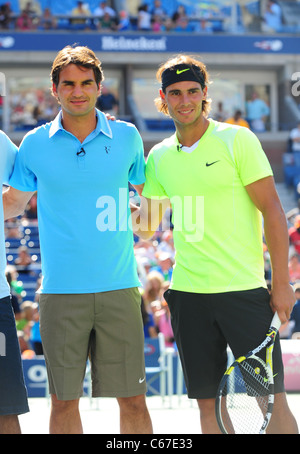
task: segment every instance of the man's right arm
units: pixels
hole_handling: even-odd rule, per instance
[[[5,220],[11,218],[18,216],[23,213],[25,209],[27,204],[31,198],[34,192],[28,192],[20,191],[12,187],[10,187],[3,192],[3,200],[4,218]]]

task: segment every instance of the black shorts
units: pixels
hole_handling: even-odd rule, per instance
[[[235,358],[247,353],[259,345],[264,339],[269,328],[273,315],[269,302],[270,295],[264,287],[252,290],[214,294],[201,294],[184,292],[170,289],[166,291],[164,295],[170,309],[172,326],[182,365],[186,385],[189,397],[198,399],[215,398],[220,380],[227,367],[227,350],[228,344]],[[284,380],[283,365],[279,337],[277,336],[273,352],[273,366],[275,393],[284,392]],[[266,352],[264,348],[260,355],[265,362]]]
[[[24,381],[20,350],[16,329],[16,325],[11,302],[10,297],[0,298],[0,415],[16,415],[25,413],[29,411],[27,397],[27,393]]]

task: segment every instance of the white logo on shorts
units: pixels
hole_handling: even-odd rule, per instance
[[[144,382],[145,380],[145,376],[144,378],[140,378],[139,381],[140,384]]]

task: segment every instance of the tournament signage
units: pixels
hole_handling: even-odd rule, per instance
[[[44,32],[38,35],[38,40],[36,33],[27,33],[0,33],[0,52],[15,51],[56,51],[64,46],[75,42],[89,47],[96,51],[103,52],[137,52],[148,53],[163,52],[176,53],[180,52],[199,53],[252,53],[263,54],[267,53],[276,54],[298,54],[300,46],[300,37],[290,35],[277,36],[255,35],[251,36],[247,35],[201,34],[163,34],[147,35],[138,33],[132,34],[125,34],[73,33],[51,33]]]

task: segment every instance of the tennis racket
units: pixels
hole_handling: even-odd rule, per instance
[[[221,431],[226,434],[260,434],[264,433],[269,423],[272,414],[274,399],[274,386],[272,356],[275,339],[281,324],[280,320],[276,311],[265,339],[258,347],[235,360],[232,364],[226,371],[220,383],[217,394],[215,408],[217,421]],[[265,348],[266,346],[266,362],[259,358],[256,354]]]

